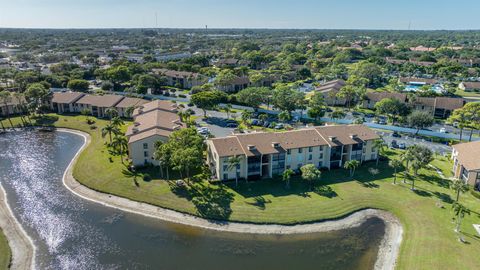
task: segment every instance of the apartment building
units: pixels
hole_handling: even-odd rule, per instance
[[[49,104],[50,109],[60,114],[65,113],[74,113],[75,111],[75,102],[76,102],[82,98],[86,94],[79,92],[54,92],[51,100]]]
[[[327,105],[332,106],[345,106],[347,102],[346,98],[341,98],[337,97],[337,93],[347,84],[344,80],[338,79],[340,80],[335,80],[327,82],[316,88],[315,91],[320,92],[324,98],[325,101]]]
[[[458,144],[453,146],[452,156],[452,160],[454,161],[453,169],[454,177],[463,181],[480,189],[480,141],[476,141],[474,142],[464,143]]]
[[[329,126],[309,128],[278,133],[265,133],[267,132],[233,135],[228,137],[211,139],[207,140],[207,163],[216,178],[223,181],[238,178],[256,179],[271,178],[276,175],[280,175],[285,169],[292,169],[298,171],[303,165],[313,164],[319,168],[325,168],[330,169],[342,167],[345,162],[351,160],[357,160],[361,162],[377,159],[378,152],[374,145],[374,141],[380,138],[374,131],[363,125],[343,125],[341,126]],[[240,158],[240,163],[234,169],[229,162],[230,157],[236,157]]]
[[[186,127],[180,120],[180,118],[177,113],[177,107],[174,103],[167,101],[156,100],[142,105],[135,109],[132,115],[134,119],[133,125],[129,126],[126,133],[128,140],[129,158],[131,159],[134,166],[143,166],[147,164],[159,165],[158,161],[154,160],[155,143],[159,141],[163,142],[167,141],[171,133],[179,129]]]
[[[158,75],[163,76],[167,78],[167,84],[170,86],[182,88],[187,89],[191,88],[195,86],[203,85],[207,80],[205,77],[198,73],[189,72],[164,69],[153,69],[153,72]]]
[[[376,103],[384,99],[388,98],[392,99],[396,99],[403,103],[407,103],[407,95],[402,93],[390,92],[368,92],[365,94],[365,98],[362,104],[364,108],[368,108],[371,109],[375,108]]]
[[[85,95],[75,102],[74,108],[75,112],[80,112],[85,109],[90,111],[92,115],[100,118],[107,117],[106,112],[107,108],[113,108],[125,98],[123,96],[115,95],[105,95],[101,96],[93,95],[89,95]]]

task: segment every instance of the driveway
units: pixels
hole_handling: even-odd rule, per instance
[[[431,142],[428,141],[424,139],[420,139],[416,138],[406,135],[401,135],[403,136],[399,138],[397,137],[392,137],[392,132],[388,131],[377,131],[376,133],[381,136],[390,148],[391,143],[394,139],[398,143],[403,143],[408,147],[416,144],[425,146],[432,150],[434,152],[438,153],[442,155],[449,154],[451,153],[452,149],[449,145],[439,143]]]

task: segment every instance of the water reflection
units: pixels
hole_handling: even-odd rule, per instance
[[[0,181],[7,191],[13,210],[37,245],[37,268],[43,269],[243,269],[370,269],[374,264],[379,242],[384,230],[384,224],[379,219],[371,219],[359,228],[331,233],[288,236],[274,235],[246,235],[207,231],[185,226],[176,225],[121,212],[80,199],[64,188],[61,179],[64,170],[82,144],[84,139],[76,135],[67,133],[53,133],[17,132],[0,136]]]

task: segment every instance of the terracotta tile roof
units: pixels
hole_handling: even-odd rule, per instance
[[[458,153],[458,154],[457,158],[461,165],[463,165],[466,169],[470,171],[475,170],[480,170],[480,141],[474,141],[476,142],[463,143],[455,145],[453,147]]]
[[[82,104],[88,104],[92,106],[108,108],[106,107],[114,107],[124,98],[123,96],[115,95],[105,95],[101,96],[93,95],[86,95],[81,98],[75,103]]]
[[[344,80],[338,79],[340,80],[336,80],[327,82],[320,86],[315,89],[317,91],[325,93],[327,92],[334,91],[338,91],[346,84]]]
[[[146,113],[150,112],[154,110],[160,110],[168,112],[176,113],[178,111],[177,106],[176,104],[170,101],[159,100],[155,100],[150,102],[143,104],[139,107],[135,109],[133,113],[133,117],[137,116],[137,115]]]
[[[135,134],[133,134],[127,138],[129,138],[129,143],[132,143],[149,137],[159,135],[157,136],[165,137],[169,137],[172,132],[167,130],[156,128],[148,130],[147,130],[143,132]]]
[[[380,138],[374,131],[363,125],[342,125],[340,126],[331,126],[301,129],[299,130],[273,133],[265,132],[242,134],[221,138],[210,139],[220,157],[225,157],[239,155],[253,156],[263,154],[272,154],[284,152],[289,149],[303,148],[317,146],[328,145],[332,146],[354,144],[365,141]]]
[[[52,103],[68,104],[71,104],[75,102],[85,95],[84,93],[78,92],[55,92],[54,94],[53,92]]]
[[[199,73],[188,72],[184,71],[179,71],[164,69],[153,69],[154,74],[155,73],[169,77],[176,78],[181,78],[185,79],[192,78],[197,78],[201,76]]]
[[[480,82],[462,82],[462,84],[463,84],[465,88],[470,89],[480,89]]]
[[[146,103],[148,103],[148,101],[143,99],[137,98],[125,97],[122,101],[115,106],[115,107],[120,108],[136,107],[142,105]]]
[[[429,97],[418,97],[412,102],[415,104],[427,106],[432,107],[436,106],[435,105],[435,98]]]
[[[407,96],[406,94],[393,92],[367,92],[366,94],[366,98],[369,100],[376,102],[383,100],[381,99],[389,98],[396,99],[402,102],[406,102]]]

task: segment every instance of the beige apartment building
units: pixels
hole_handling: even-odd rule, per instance
[[[378,152],[373,143],[379,136],[374,131],[363,125],[343,125],[341,126],[329,126],[309,128],[278,133],[265,133],[267,132],[233,135],[228,137],[211,139],[207,140],[207,163],[216,178],[223,181],[238,178],[256,179],[267,178],[282,174],[284,170],[291,169],[298,171],[303,165],[312,164],[319,168],[325,168],[329,169],[342,167],[345,162],[351,160],[357,160],[361,162],[377,159]],[[233,169],[228,162],[231,157],[239,157],[242,162]]]
[[[466,183],[476,186],[480,185],[480,141],[473,142],[465,143],[458,144],[453,146],[452,159],[454,163],[453,168],[454,177],[458,179],[462,180]]]
[[[169,101],[154,100],[154,101],[141,105],[133,111],[134,124],[128,127],[126,134],[128,139],[129,157],[131,159],[134,166],[143,166],[148,164],[159,165],[158,161],[154,160],[155,143],[159,141],[163,142],[167,141],[171,133],[185,127],[177,113],[177,105]]]

